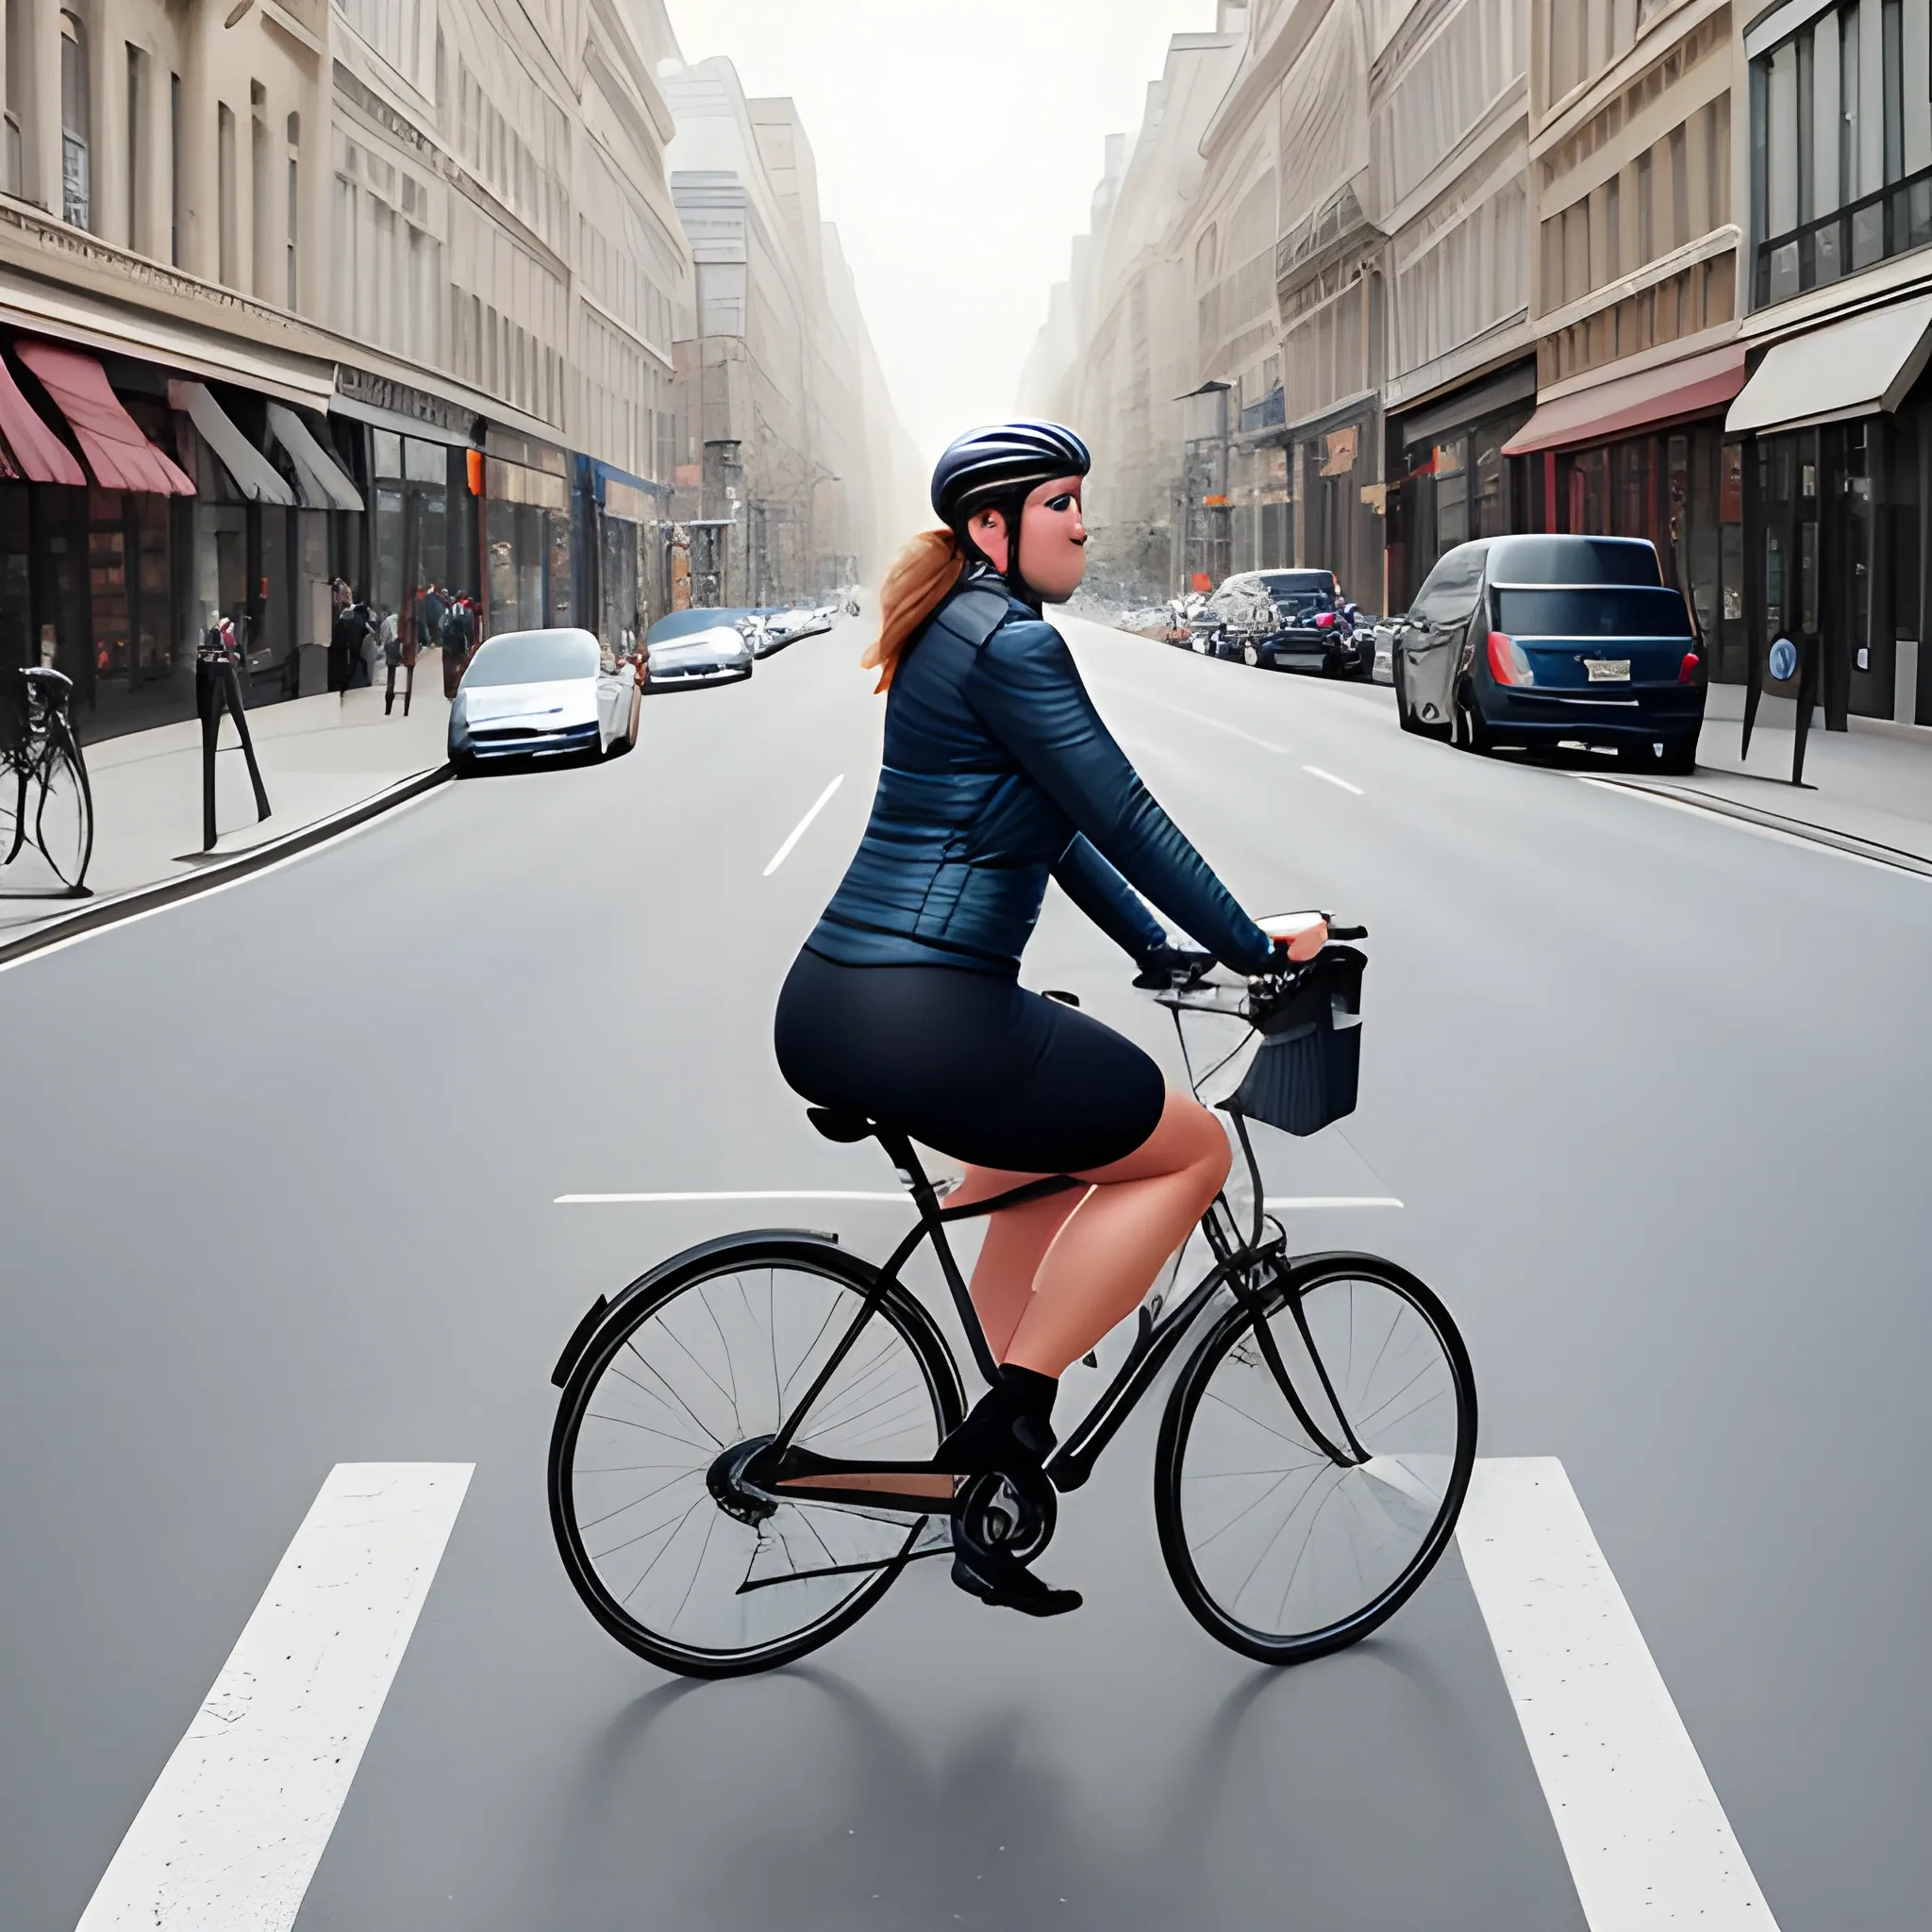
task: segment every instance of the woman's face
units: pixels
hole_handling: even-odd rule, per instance
[[[1082,518],[1081,495],[1082,478],[1072,476],[1039,485],[1025,499],[1021,517],[1021,565],[1025,581],[1045,602],[1064,602],[1073,595],[1084,576],[1087,534]],[[972,519],[973,540],[998,570],[1006,569],[1007,541],[1004,514],[992,509]]]

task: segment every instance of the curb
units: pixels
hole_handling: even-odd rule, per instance
[[[353,806],[190,874],[142,887],[93,903],[71,914],[50,919],[31,931],[0,945],[0,969],[92,931],[104,929],[241,879],[339,836],[453,779],[453,769],[446,763],[397,782]]]
[[[1591,773],[1591,783],[1653,795],[1672,802],[1760,826],[1911,874],[1932,878],[1932,860],[1916,853],[1686,787]]]

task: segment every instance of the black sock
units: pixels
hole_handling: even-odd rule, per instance
[[[1057,1440],[1051,1425],[1051,1413],[1058,1392],[1058,1379],[1012,1363],[1002,1366],[1000,1386],[1008,1399],[1013,1418],[1013,1433],[1022,1443],[1042,1457],[1054,1447]]]

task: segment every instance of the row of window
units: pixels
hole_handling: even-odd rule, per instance
[[[1564,307],[1725,225],[1729,219],[1729,101],[1725,94],[1703,107],[1588,194],[1541,221],[1542,275],[1541,307],[1546,313]]]

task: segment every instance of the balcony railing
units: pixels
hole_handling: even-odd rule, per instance
[[[1898,254],[1932,244],[1932,168],[1927,168],[1809,223],[1759,243],[1757,253],[1754,307],[1763,307],[1827,284]]]

